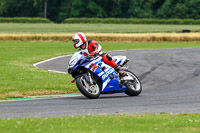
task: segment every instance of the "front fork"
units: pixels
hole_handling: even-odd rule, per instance
[[[90,72],[88,71],[89,83],[92,84],[93,84],[93,80],[92,80]]]
[[[92,76],[90,72],[88,71],[87,73],[83,74],[84,77],[87,82],[88,83],[92,85],[93,84],[94,84],[93,80],[91,76]]]

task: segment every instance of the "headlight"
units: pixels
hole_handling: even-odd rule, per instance
[[[68,67],[68,73],[71,74],[74,66],[77,62],[78,60],[76,57],[74,60],[70,60]]]
[[[78,61],[77,57],[76,59],[72,60],[69,64],[70,67],[74,66],[77,62]]]

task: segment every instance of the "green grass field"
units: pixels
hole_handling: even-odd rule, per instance
[[[200,32],[200,26],[198,25],[166,25],[146,24],[30,24],[10,23],[1,23],[0,26],[0,33],[70,33],[81,32],[79,31],[86,33],[86,32],[97,33],[146,33],[165,32],[182,32],[182,29],[189,29],[193,32]]]
[[[120,115],[107,115],[85,116],[71,116],[67,117],[47,118],[29,118],[7,119],[0,119],[0,133],[35,133],[39,132],[44,133],[200,133],[200,113],[194,114],[179,114],[175,115],[163,113],[160,114],[140,114],[130,115],[126,114]]]
[[[47,70],[40,69],[33,67],[33,64],[43,60],[48,59],[52,57],[71,54],[75,52],[72,43],[44,42],[0,42],[0,99],[4,98],[13,97],[22,97],[34,95],[54,94],[59,93],[65,93],[76,92],[78,91],[75,84],[71,84],[72,77],[67,74],[61,74],[47,71]],[[200,43],[101,43],[104,51],[112,50],[131,49],[145,49],[166,48],[200,48]],[[67,69],[67,63],[66,66]]]
[[[130,115],[126,114],[112,115],[78,116],[61,117],[51,118],[28,118],[6,119],[0,119],[0,133],[35,133],[39,132],[46,133],[51,133],[55,132],[62,133],[120,133],[124,132],[129,133],[135,132],[138,133],[194,133],[200,132],[200,114],[180,114],[174,115],[163,113],[159,114],[140,114]],[[50,42],[4,42],[0,41],[0,100],[5,98],[22,97],[37,95],[78,92],[75,84],[71,84],[72,77],[70,75],[51,72],[43,69],[35,68],[32,64],[57,56],[71,54],[75,52],[72,43]],[[140,24],[136,25],[126,24],[53,24],[16,24],[8,23],[10,24],[0,23],[0,34],[5,33],[29,33],[33,34],[37,33],[73,33],[81,31],[83,32],[100,33],[137,33],[172,32],[180,32],[184,29],[191,29],[192,32],[200,32],[200,26],[196,25],[146,25]],[[200,48],[200,42],[192,43],[191,42],[185,43],[170,43],[166,42],[164,43],[101,43],[104,51],[127,49],[149,49],[172,48]]]
[[[200,132],[200,114],[180,114],[174,115],[163,113],[159,114],[139,114],[131,115],[127,114],[111,115],[78,116],[59,117],[51,118],[28,118],[6,119],[0,119],[0,133],[34,133],[38,132],[45,133],[64,133],[68,132],[73,133],[122,133],[147,133],[151,132],[158,133],[175,133],[179,132],[184,133],[195,133]],[[16,97],[24,97],[34,95],[38,95],[75,92],[78,91],[75,85],[70,82],[72,79],[70,75],[51,72],[33,67],[33,64],[46,59],[57,56],[71,54],[75,52],[72,43],[50,42],[0,42],[0,99]],[[131,49],[148,49],[171,48],[200,48],[199,42],[195,43],[170,43],[164,42],[166,43],[101,43],[104,51],[112,50]]]

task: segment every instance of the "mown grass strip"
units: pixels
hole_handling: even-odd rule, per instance
[[[117,115],[103,115],[91,116],[93,115],[85,116],[71,116],[67,117],[47,118],[29,118],[7,119],[0,119],[0,132],[5,133],[34,133],[38,132],[47,133],[87,133],[131,133],[187,133],[195,133],[200,132],[200,113],[192,114],[175,114],[177,115],[163,113],[161,114],[139,114],[131,115],[127,114]]]
[[[74,48],[72,43],[56,42],[0,42],[0,99],[6,98],[21,97],[31,96],[38,95],[45,95],[67,93],[74,92],[78,92],[77,88],[76,88],[75,84],[71,84],[72,77],[67,74],[63,74],[52,72],[46,70],[33,67],[33,64],[53,57],[64,55],[68,55],[73,53],[77,50]],[[103,51],[117,50],[130,49],[149,49],[170,48],[200,48],[200,43],[171,43],[167,42],[163,43],[100,43],[103,47]],[[66,68],[67,70],[67,63]]]
[[[39,24],[41,23],[35,24],[30,24],[10,23],[1,23],[0,26],[0,33],[10,33],[8,34],[15,33],[27,33],[36,34],[41,33],[39,34],[56,33],[70,33],[74,34],[76,32],[93,33],[164,33],[181,33],[183,29],[190,29],[192,33],[193,32],[200,32],[200,26],[198,25],[169,25],[149,24],[56,24],[52,23],[48,24]]]
[[[97,41],[104,42],[199,42],[200,40],[200,33],[153,33],[133,34],[114,34],[94,33],[86,33],[88,40],[93,39]],[[5,41],[52,41],[67,42],[71,42],[71,37],[74,35],[69,33],[67,34],[0,34],[0,40]]]

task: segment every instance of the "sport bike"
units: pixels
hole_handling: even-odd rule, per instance
[[[113,60],[126,72],[126,77],[122,77],[115,71],[116,70],[105,63],[104,63],[101,56],[91,57],[86,57],[79,51],[78,51],[74,53],[69,62],[68,69],[68,73],[72,75],[73,78],[72,83],[76,81],[77,88],[79,89],[82,94],[88,98],[93,99],[97,98],[102,94],[107,94],[119,92],[123,92],[130,96],[137,96],[141,93],[142,89],[142,86],[140,81],[136,75],[130,71],[129,72],[128,68],[124,66],[127,65],[128,60],[126,56],[113,56]]]

